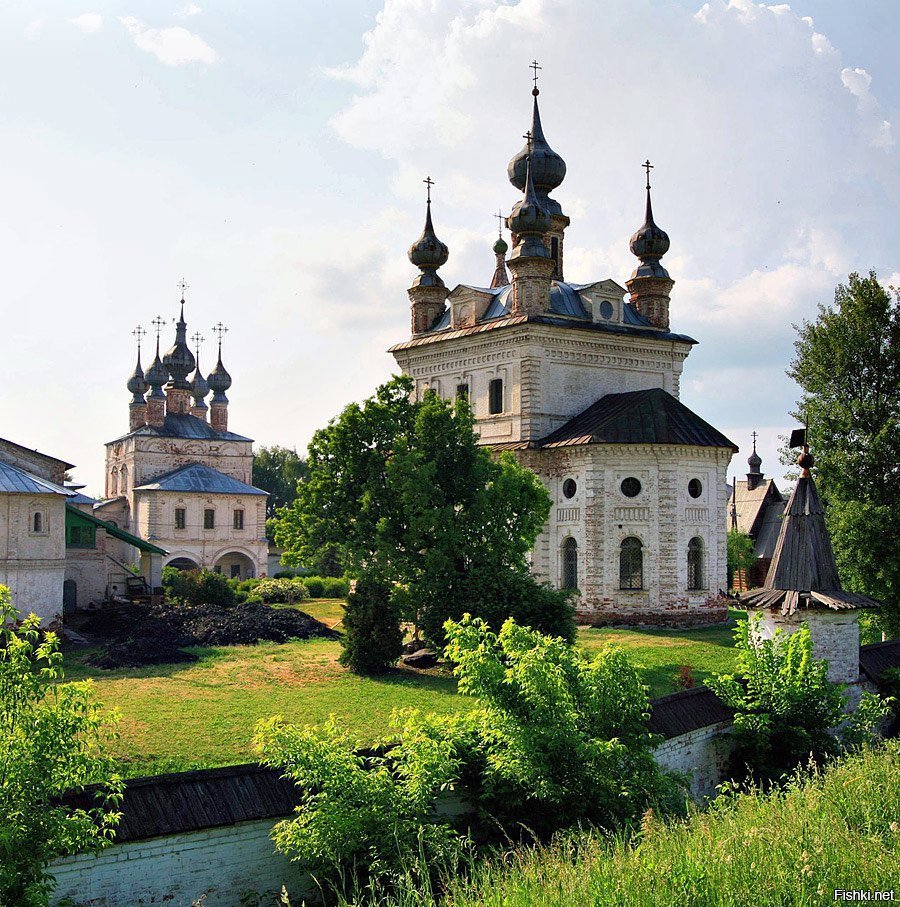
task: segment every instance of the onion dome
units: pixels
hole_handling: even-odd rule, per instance
[[[549,198],[548,193],[559,186],[564,180],[566,173],[566,164],[562,157],[550,148],[543,133],[538,104],[539,89],[535,87],[532,91],[533,97],[533,112],[531,130],[531,140],[508,163],[508,179],[520,191],[525,191],[528,159],[530,154],[532,179],[538,197],[549,214],[562,215],[562,209],[558,202]]]
[[[443,281],[436,272],[449,258],[448,246],[438,239],[434,231],[431,214],[430,185],[430,177],[428,183],[428,194],[425,223],[421,237],[409,248],[408,255],[410,262],[420,269],[422,273],[413,281],[413,286],[444,286]]]
[[[191,379],[191,392],[194,399],[195,406],[200,407],[205,407],[204,398],[210,393],[210,385],[202,373],[200,368],[199,359],[199,348],[196,357],[197,367]]]
[[[550,215],[538,199],[531,175],[530,162],[526,162],[525,196],[513,206],[508,222],[509,228],[519,241],[513,252],[513,257],[549,258],[550,254],[541,238],[550,228],[552,223]]]
[[[143,395],[147,392],[149,385],[145,377],[141,364],[140,349],[138,349],[137,362],[134,370],[127,382],[126,388],[133,396],[131,403],[145,403]]]
[[[172,380],[172,387],[189,391],[191,387],[187,380],[188,374],[194,369],[196,364],[195,359],[186,342],[186,324],[183,312],[185,299],[181,299],[181,313],[176,326],[176,339],[174,344],[166,353],[163,358],[163,362]]]
[[[747,461],[750,467],[751,473],[759,473],[762,461],[756,450],[755,440],[753,450]]]
[[[153,361],[145,373],[145,380],[150,388],[150,397],[165,397],[162,388],[169,378],[169,373],[160,358],[159,349],[159,336],[157,335],[156,353]]]
[[[630,251],[641,260],[641,265],[633,272],[632,277],[670,277],[659,260],[670,248],[669,236],[656,224],[653,218],[649,178],[649,169],[650,165],[648,161],[644,166],[648,168],[647,173],[645,220],[640,229],[634,233],[630,240]]]
[[[494,253],[498,255],[505,255],[508,250],[508,245],[505,241],[501,235],[495,242],[492,248]]]
[[[210,373],[207,380],[208,386],[213,392],[212,402],[219,403],[228,403],[225,393],[231,386],[232,382],[232,378],[223,365],[221,355],[221,345],[220,343],[218,360],[216,366]]]

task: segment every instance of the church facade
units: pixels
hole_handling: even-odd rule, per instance
[[[544,137],[535,87],[531,130],[525,147],[508,164],[508,178],[524,194],[506,219],[512,249],[501,236],[494,245],[495,268],[490,287],[460,285],[449,292],[437,270],[448,261],[448,248],[436,237],[431,214],[430,184],[424,231],[408,255],[420,271],[410,288],[411,338],[390,348],[402,371],[414,378],[417,395],[431,389],[447,399],[465,395],[473,411],[481,442],[496,451],[510,451],[541,478],[552,498],[552,511],[532,554],[532,570],[539,579],[577,591],[577,614],[584,622],[686,626],[722,621],[728,612],[718,590],[726,588],[726,471],[736,445],[679,401],[681,372],[695,340],[670,329],[670,294],[674,283],[661,262],[670,240],[653,219],[648,171],[645,221],[629,244],[639,263],[624,287],[610,278],[580,285],[564,280],[564,235],[570,221],[550,193],[564,181],[566,166]]]
[[[126,387],[132,395],[129,407],[129,432],[106,444],[106,499],[94,509],[96,514],[167,550],[165,564],[189,569],[205,568],[243,579],[266,573],[268,549],[265,533],[265,491],[252,486],[253,440],[229,430],[227,391],[233,381],[222,363],[221,332],[217,366],[205,377],[199,366],[199,346],[195,355],[187,345],[183,298],[173,347],[160,358],[158,333],[155,358],[145,372],[139,358]],[[125,546],[117,555],[130,563],[134,554]],[[213,395],[209,404],[205,401],[211,390]]]

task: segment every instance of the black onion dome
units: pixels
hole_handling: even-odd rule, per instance
[[[128,380],[126,385],[127,389],[133,396],[132,402],[139,403],[144,402],[143,396],[150,387],[145,377],[141,364],[140,351],[138,351],[137,362],[134,370]]]
[[[166,353],[163,358],[163,362],[172,378],[173,386],[180,389],[191,389],[186,377],[196,367],[196,361],[186,342],[186,330],[187,326],[183,314],[183,299],[180,318],[176,325],[176,339],[174,344]]]
[[[508,245],[501,235],[494,243],[492,248],[494,253],[500,255],[505,254],[508,250]]]
[[[668,235],[654,222],[649,188],[648,187],[644,223],[638,231],[633,234],[630,240],[630,251],[641,260],[642,264],[635,271],[632,276],[646,276],[669,277],[665,269],[658,260],[670,249],[670,241]]]
[[[552,224],[551,217],[538,198],[531,176],[530,163],[526,161],[526,179],[524,189],[525,193],[523,198],[513,206],[508,222],[510,230],[515,234],[544,234],[549,230]]]
[[[445,264],[449,257],[449,251],[447,245],[438,239],[434,231],[431,215],[431,204],[429,200],[427,203],[425,224],[421,236],[410,248],[408,253],[409,261],[421,269],[436,269]]]
[[[225,368],[222,362],[220,349],[218,361],[215,367],[208,377],[208,386],[213,392],[213,402],[228,402],[225,393],[231,386],[232,382],[232,378]]]
[[[548,198],[548,193],[559,186],[564,180],[566,173],[566,165],[564,159],[550,148],[543,133],[538,104],[539,90],[535,88],[532,93],[534,97],[530,147],[532,178],[538,195],[551,214],[562,214],[562,210],[558,202]],[[529,145],[527,141],[525,146],[508,163],[508,179],[520,191],[525,191],[527,165],[529,154]]]
[[[210,385],[202,373],[200,368],[199,359],[199,354],[198,352],[196,369],[191,380],[192,395],[198,406],[210,392]]]
[[[145,373],[145,379],[148,385],[151,389],[151,396],[161,396],[162,392],[161,387],[168,381],[169,375],[168,371],[161,361],[159,353],[159,338],[157,338],[156,354],[151,364]]]
[[[756,451],[755,446],[754,449],[747,461],[752,472],[758,472],[763,461]]]

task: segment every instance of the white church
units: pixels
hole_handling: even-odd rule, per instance
[[[535,86],[531,129],[525,146],[508,163],[508,178],[524,194],[506,219],[513,251],[501,237],[495,242],[496,266],[490,286],[460,284],[450,291],[437,271],[448,261],[448,248],[435,235],[431,214],[430,179],[424,231],[408,254],[420,271],[408,292],[411,303],[411,338],[390,348],[402,371],[413,378],[419,395],[430,389],[449,399],[465,395],[472,408],[481,442],[497,451],[510,451],[541,478],[552,497],[553,509],[533,551],[532,569],[539,578],[575,591],[578,617],[585,622],[687,626],[724,621],[728,609],[718,590],[726,588],[726,471],[737,446],[679,401],[681,371],[696,340],[671,330],[669,307],[673,281],[661,261],[670,239],[652,218],[648,161],[645,221],[629,242],[639,264],[623,287],[612,278],[575,285],[564,278],[565,231],[571,221],[551,194],[565,180],[566,164],[544,138]]]

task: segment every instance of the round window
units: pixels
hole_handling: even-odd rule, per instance
[[[702,495],[703,487],[701,481],[695,478],[689,481],[688,486],[688,493],[693,498],[698,498]]]
[[[603,300],[600,304],[599,313],[604,320],[609,320],[613,317],[614,311],[613,305],[607,300]]]
[[[573,479],[569,478],[564,481],[562,487],[562,491],[565,498],[570,499],[576,494],[577,488],[577,484]]]
[[[628,477],[622,481],[621,486],[622,494],[629,498],[633,498],[640,494],[642,487],[641,483],[636,477]]]

